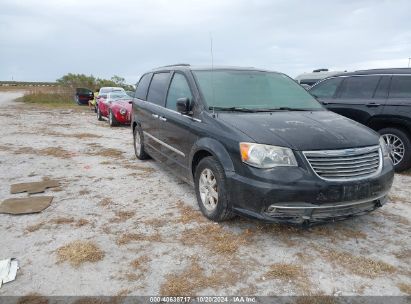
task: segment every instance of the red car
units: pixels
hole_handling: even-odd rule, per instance
[[[132,100],[132,98],[124,92],[113,92],[107,93],[107,98],[98,99],[97,108],[97,120],[103,120],[103,117],[107,117],[109,122],[110,126],[114,126],[120,124],[130,124],[131,118],[131,113],[132,107],[130,103]]]

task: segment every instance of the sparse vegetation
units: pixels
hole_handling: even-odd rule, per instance
[[[411,284],[401,283],[400,283],[397,285],[401,292],[402,292],[408,295],[411,295]]]
[[[74,267],[78,267],[84,263],[89,262],[97,262],[103,259],[104,253],[94,242],[88,241],[77,240],[59,248],[57,251],[58,261],[61,262],[66,262],[70,263]]]
[[[366,257],[360,256],[356,256],[349,252],[338,251],[334,249],[315,246],[313,247],[320,252],[323,258],[324,258],[332,264],[343,268],[357,275],[365,277],[369,277],[374,278],[386,274],[391,274],[397,271],[396,267],[381,261]]]
[[[285,263],[277,263],[270,265],[270,270],[266,273],[266,277],[287,280],[301,278],[305,276],[305,274],[301,266],[300,265]]]

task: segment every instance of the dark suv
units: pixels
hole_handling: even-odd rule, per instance
[[[387,143],[390,156],[392,158],[396,171],[401,171],[411,167],[411,68],[403,68],[401,69],[389,69],[367,70],[353,72],[333,76],[319,82],[310,89],[310,93],[326,106],[330,110],[359,122],[379,132]]]
[[[325,109],[316,100],[291,78],[280,73],[248,68],[197,68],[186,65],[161,67],[144,74],[139,81],[134,97],[132,124],[135,152],[138,159],[146,159],[148,155],[170,167],[175,173],[194,186],[199,206],[204,216],[215,221],[221,221],[238,214],[266,221],[281,221],[303,224],[343,219],[371,211],[383,205],[393,180],[393,167],[384,142],[377,133],[366,127]]]

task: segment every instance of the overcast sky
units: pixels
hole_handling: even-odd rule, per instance
[[[281,71],[293,76],[319,68],[338,70],[384,67],[407,67],[411,51],[411,0],[386,1],[380,0],[327,0],[323,1],[265,0],[258,1],[246,0],[208,0],[204,1],[182,0],[159,1],[153,0],[110,1],[106,0],[0,0],[0,80],[45,81],[52,81],[69,72],[109,78],[115,74],[126,78],[127,83],[135,83],[141,74],[151,68],[174,63],[185,63],[207,65],[211,64],[210,45],[210,33],[213,38],[214,64],[223,65],[251,66]]]

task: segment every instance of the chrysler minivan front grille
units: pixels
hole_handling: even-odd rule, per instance
[[[378,173],[381,169],[382,163],[382,156],[379,146],[370,146],[372,147],[345,149],[341,150],[311,151],[305,151],[303,152],[312,169],[320,178],[328,180],[352,180],[366,178]]]

